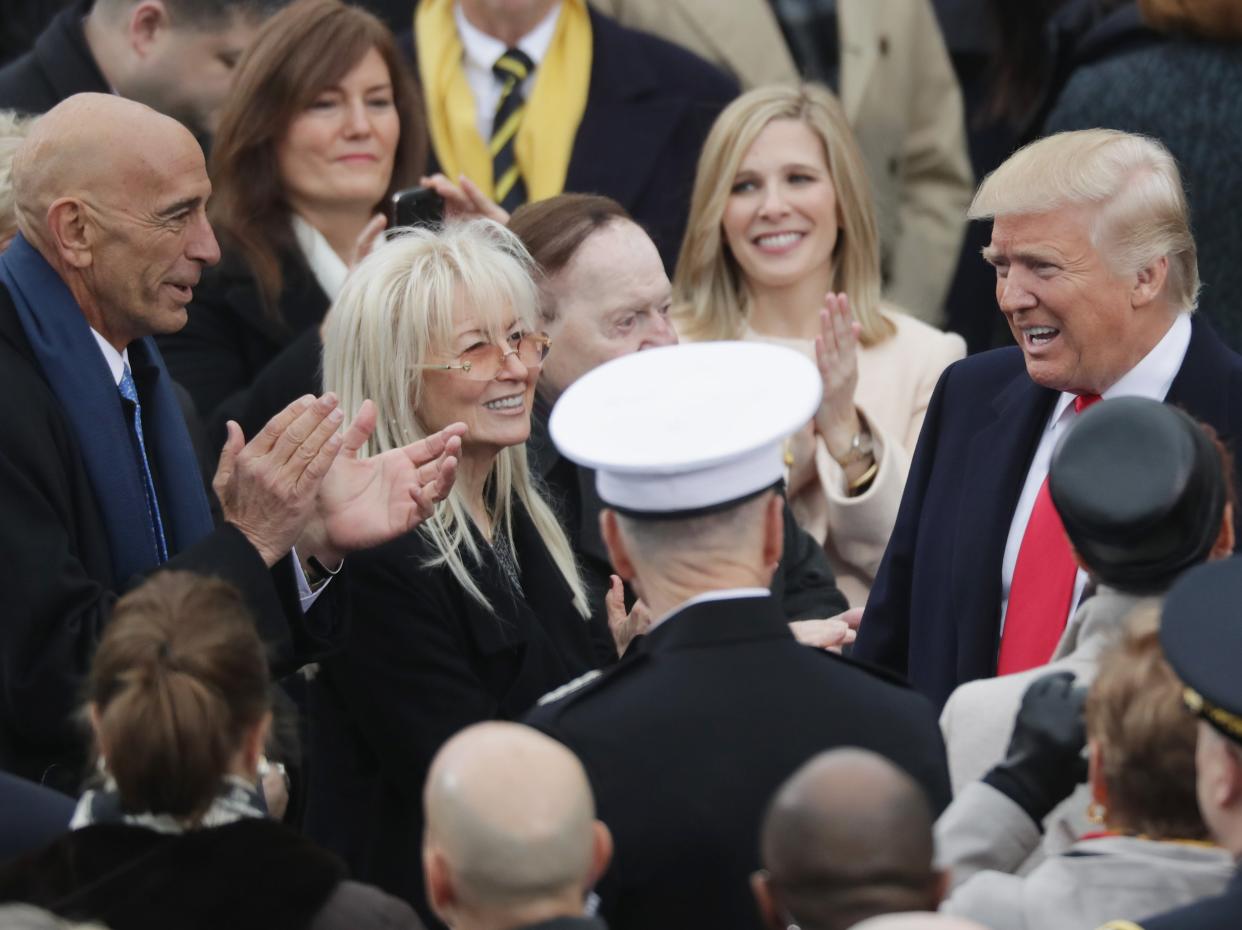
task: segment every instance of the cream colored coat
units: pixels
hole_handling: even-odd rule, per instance
[[[967,153],[962,100],[930,0],[838,0],[841,42],[840,85],[843,107],[857,137],[873,181],[886,284],[885,297],[924,320],[938,325],[944,320],[943,303],[957,263],[974,181]],[[744,87],[797,80],[797,72],[768,0],[590,0],[594,6],[628,26],[645,30],[680,44],[733,73]]]
[[[905,314],[889,308],[884,315],[896,325],[896,333],[882,343],[858,350],[859,381],[855,392],[856,403],[872,433],[879,470],[867,491],[856,497],[848,496],[844,473],[809,423],[793,444],[796,476],[802,468],[810,472],[800,491],[791,495],[790,503],[800,525],[823,545],[839,586],[853,606],[863,606],[892,531],[914,448],[933,389],[945,367],[966,355],[962,337],[941,332]],[[789,346],[814,359],[813,344],[808,340],[794,340],[765,336],[748,329],[743,338]]]

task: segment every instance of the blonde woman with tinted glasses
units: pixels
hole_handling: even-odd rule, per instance
[[[605,623],[589,623],[590,611],[566,535],[531,480],[525,451],[536,381],[550,342],[538,329],[537,299],[530,258],[516,237],[491,220],[449,224],[442,232],[410,231],[379,247],[352,272],[325,323],[324,384],[350,406],[372,397],[379,409],[379,423],[366,452],[375,454],[435,431],[437,423],[466,422],[455,490],[421,530],[351,560],[352,631],[343,654],[326,662],[312,686],[317,745],[307,828],[316,838],[353,859],[355,870],[420,905],[421,791],[428,765],[441,743],[462,727],[485,719],[519,719],[543,694],[616,657]]]
[[[760,87],[741,96],[722,112],[707,139],[698,166],[688,226],[674,280],[674,322],[684,340],[755,339],[796,347],[817,362],[823,378],[823,401],[812,422],[790,442],[789,500],[801,525],[824,545],[839,585],[854,606],[863,605],[891,532],[914,447],[931,394],[943,368],[966,354],[961,337],[940,332],[881,302],[878,234],[866,167],[838,100],[824,87],[806,85]]]

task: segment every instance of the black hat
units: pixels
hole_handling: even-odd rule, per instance
[[[1167,660],[1185,686],[1184,696],[1187,706],[1229,738],[1242,743],[1242,678],[1238,671],[1238,657],[1242,652],[1242,559],[1233,557],[1191,568],[1173,585],[1163,604],[1160,639]]]
[[[1226,488],[1220,454],[1199,424],[1183,412],[1157,401],[1134,396],[1100,402],[1083,412],[1055,448],[1050,468],[1048,490],[1072,544],[1096,579],[1131,593],[1146,594],[1164,591],[1182,571],[1206,558],[1219,535],[1226,499]]]

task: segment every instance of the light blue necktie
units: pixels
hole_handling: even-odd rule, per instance
[[[155,488],[146,453],[142,424],[141,409],[135,384],[129,366],[125,364],[122,378],[118,386],[119,393],[123,400],[138,462],[142,470],[146,494],[148,514],[154,533],[157,547],[157,556],[160,563],[166,562],[168,558],[167,547]]]

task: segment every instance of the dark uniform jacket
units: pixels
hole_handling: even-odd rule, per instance
[[[0,70],[0,109],[11,109],[30,114],[41,114],[68,97],[81,92],[111,93],[111,89],[103,76],[86,43],[82,22],[90,10],[93,0],[82,0],[59,12],[36,41],[33,48]]]
[[[731,77],[681,47],[622,25],[590,8],[592,36],[592,68],[586,108],[577,131],[563,191],[608,195],[621,203],[653,239],[671,276],[684,232],[697,161],[703,143],[717,115],[738,93],[738,85]],[[399,40],[404,50],[414,61],[416,45],[411,32]]]
[[[1235,874],[1222,894],[1135,923],[1124,919],[1105,924],[1100,930],[1236,930],[1242,926],[1242,871]]]
[[[272,416],[305,393],[319,393],[321,344],[318,329],[331,303],[298,251],[281,255],[283,284],[275,314],[265,311],[257,282],[247,265],[236,253],[226,255],[221,264],[205,271],[188,308],[188,322],[181,331],[156,338],[171,375],[189,392],[202,419],[212,448],[219,449],[226,436],[225,424],[230,418],[238,421],[248,439],[254,436]]]
[[[85,740],[75,721],[81,690],[95,647],[120,592],[112,590],[113,567],[107,533],[76,436],[34,356],[7,289],[0,287],[0,432],[5,437],[0,452],[0,587],[5,601],[0,631],[0,767],[75,795],[82,772]],[[345,627],[333,603],[340,590],[334,581],[308,618],[303,616],[289,558],[270,570],[239,530],[226,524],[187,549],[172,555],[166,567],[221,576],[238,586],[252,611],[279,675],[331,649]],[[140,396],[154,373],[138,365],[133,372]]]
[[[599,818],[613,831],[615,859],[600,883],[601,913],[613,930],[650,930],[696,928],[760,930],[760,920],[749,890],[748,875],[760,866],[759,829],[766,806],[778,786],[802,764],[822,750],[851,745],[879,752],[910,773],[926,790],[935,812],[945,809],[950,793],[945,753],[933,708],[924,698],[834,654],[800,645],[793,638],[778,600],[769,596],[702,602],[683,608],[647,635],[619,664],[578,688],[533,710],[526,721],[564,743],[580,757],[591,781]]]
[[[600,531],[599,516],[604,505],[597,495],[594,470],[582,467],[561,456],[550,439],[547,427],[549,409],[537,395],[527,449],[532,469],[545,483],[574,549],[588,589],[591,608],[606,623],[604,596],[609,587],[612,568]],[[771,589],[788,620],[819,619],[835,616],[849,608],[848,602],[837,586],[822,547],[798,525],[787,502],[784,517],[784,543],[781,561],[772,581]]]
[[[482,544],[483,564],[472,570],[472,577],[496,609],[493,614],[472,598],[445,566],[425,566],[434,550],[419,530],[350,559],[352,601],[359,618],[341,654],[324,663],[312,686],[312,776],[305,830],[314,838],[348,858],[356,876],[403,897],[425,910],[421,880],[422,788],[432,757],[449,737],[470,724],[491,719],[518,719],[545,693],[617,657],[607,628],[594,625],[573,609],[570,591],[520,504],[514,515],[514,536],[522,593],[516,595],[490,549]]]
[[[1021,349],[1012,347],[975,355],[951,365],[942,376],[931,399],[909,473],[895,526],[868,601],[853,654],[907,676],[912,685],[940,706],[962,682],[995,675],[998,650],[1003,556],[1012,516],[1039,439],[1059,392],[1038,385],[1028,377]],[[1242,358],[1224,345],[1203,318],[1195,316],[1187,354],[1165,400],[1213,427],[1228,446],[1242,428]],[[1242,474],[1242,457],[1233,476],[1236,487]]]

